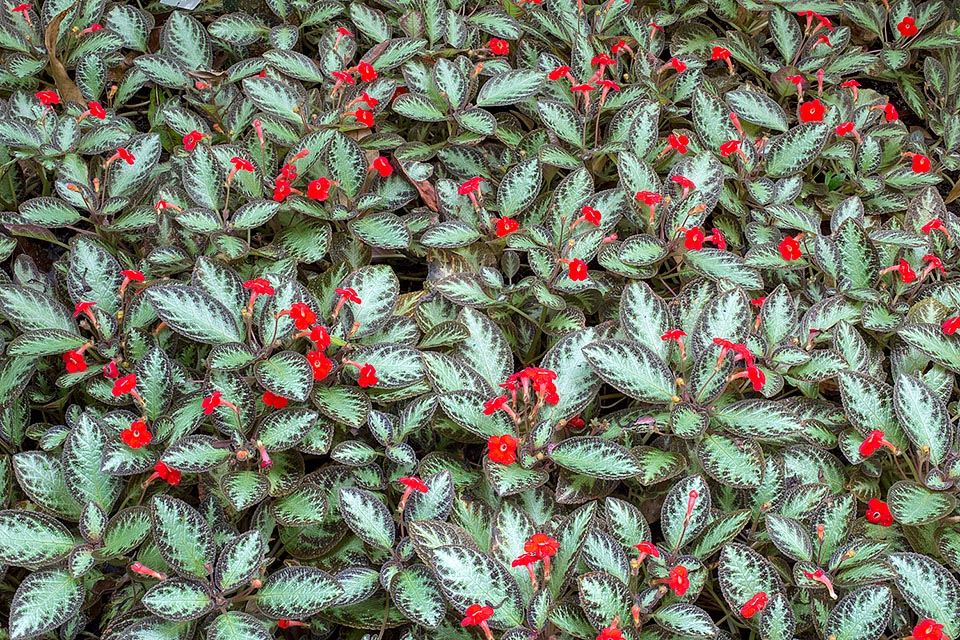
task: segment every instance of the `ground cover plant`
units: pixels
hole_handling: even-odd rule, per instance
[[[960,549],[956,374],[960,369],[960,224],[953,203],[960,195],[960,53],[956,2],[864,1],[423,0],[234,2],[187,11],[108,0],[5,2],[0,10],[0,347],[0,616],[9,639],[261,640],[266,638],[592,640],[693,638],[954,639],[960,637]]]

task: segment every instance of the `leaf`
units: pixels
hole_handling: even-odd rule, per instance
[[[326,492],[319,487],[309,484],[305,484],[275,501],[272,506],[271,512],[275,520],[282,526],[301,527],[323,523],[327,513]]]
[[[347,198],[352,199],[356,197],[360,191],[367,173],[367,162],[363,152],[357,143],[343,134],[337,133],[331,139],[325,151],[325,156],[330,171],[329,178],[338,184],[338,188]]]
[[[212,45],[206,30],[200,22],[188,14],[180,11],[174,11],[166,20],[161,37],[162,46],[165,53],[175,58],[188,68],[198,70],[211,67],[213,60]]]
[[[249,614],[239,611],[229,611],[215,618],[207,629],[207,640],[272,640],[273,636],[259,619]]]
[[[223,304],[198,287],[189,285],[161,285],[151,287],[146,290],[146,295],[162,320],[174,331],[196,341],[208,344],[215,344],[231,342],[244,342],[237,318],[233,316]]]
[[[62,456],[64,479],[67,487],[76,500],[82,504],[93,501],[106,511],[110,512],[122,492],[125,484],[121,478],[104,474],[101,470],[101,464],[107,445],[105,429],[99,425],[89,413],[83,413],[65,441]]]
[[[722,484],[737,488],[755,488],[761,485],[763,473],[763,453],[761,447],[753,440],[735,440],[722,434],[706,433],[700,440],[697,450],[697,456],[707,473]]]
[[[305,98],[302,88],[290,82],[281,81],[270,78],[249,77],[242,81],[244,94],[261,110],[288,122],[298,125],[303,124],[299,113],[301,104]]]
[[[61,199],[50,197],[41,197],[28,200],[20,204],[18,224],[33,224],[48,228],[56,228],[75,224],[83,218],[80,214]]]
[[[42,513],[20,510],[0,511],[0,562],[11,565],[35,569],[45,565],[52,564],[67,556],[74,546],[73,536],[59,521]]]
[[[301,620],[306,619],[334,603],[343,593],[342,587],[331,575],[319,569],[302,566],[283,567],[268,576],[256,595],[256,603],[263,615],[276,619],[290,619]]]
[[[499,605],[489,623],[491,627],[501,629],[522,625],[524,621],[521,593],[516,583],[505,567],[479,551],[467,547],[452,545],[443,545],[428,551],[429,564],[435,573],[445,597],[459,613],[463,613],[471,604],[488,603]]]
[[[142,603],[146,609],[166,620],[184,621],[197,619],[212,610],[215,606],[213,593],[208,586],[201,582],[175,577],[163,581],[150,588],[143,596]]]
[[[571,471],[592,477],[610,480],[618,480],[632,477],[640,473],[640,466],[628,449],[611,441],[596,437],[576,437],[565,439],[555,445],[549,453],[550,460]]]
[[[161,557],[176,571],[184,575],[205,579],[213,569],[215,550],[212,532],[202,516],[193,508],[181,500],[164,495],[155,495],[152,503],[153,537]]]
[[[60,459],[40,451],[29,451],[15,454],[13,458],[13,468],[18,484],[32,501],[44,509],[60,517],[76,521],[80,518],[81,506],[67,488]]]
[[[438,627],[446,612],[446,605],[443,599],[438,582],[426,565],[416,564],[406,569],[399,571],[390,582],[390,594],[392,603],[411,621],[421,626],[432,629]]]
[[[929,450],[930,459],[936,466],[945,460],[954,442],[955,432],[943,401],[925,384],[917,378],[901,373],[896,380],[893,393],[893,406],[904,432],[916,448]]]
[[[718,408],[713,413],[711,417],[737,436],[762,440],[778,440],[799,432],[803,427],[800,417],[775,401],[750,399],[732,403]]]
[[[765,517],[766,530],[774,544],[784,555],[796,561],[810,562],[813,557],[813,545],[806,531],[798,521],[772,513],[767,513]]]
[[[658,625],[673,633],[686,638],[712,638],[717,635],[717,627],[707,612],[692,604],[678,603],[659,608],[652,618]]]
[[[339,511],[347,525],[357,536],[369,544],[385,549],[392,549],[395,538],[395,528],[393,518],[389,510],[380,498],[368,490],[345,487],[339,490]]]
[[[770,597],[782,591],[782,584],[774,569],[766,559],[753,549],[738,543],[728,543],[722,549],[718,566],[718,575],[721,591],[730,608],[737,611],[751,598],[757,593],[764,592]]]
[[[818,157],[825,144],[831,128],[822,122],[802,124],[775,138],[771,141],[766,150],[765,167],[766,176],[773,179],[787,177],[801,172]]]
[[[266,416],[260,423],[257,430],[257,438],[268,451],[281,451],[296,446],[310,431],[318,421],[319,416],[316,412],[306,409],[295,409],[291,408],[275,411]]]
[[[497,203],[502,217],[513,217],[528,208],[538,195],[542,184],[542,170],[539,161],[535,158],[518,164],[508,171],[501,181],[497,191]]]
[[[10,604],[10,640],[20,640],[42,635],[57,628],[78,614],[83,603],[85,590],[82,582],[70,575],[67,571],[58,569],[41,571],[29,574],[22,580],[15,593]]]
[[[888,505],[895,521],[903,525],[911,525],[916,526],[934,522],[951,514],[956,506],[956,499],[949,493],[931,491],[919,484],[907,481],[899,481],[892,485],[888,491],[887,498]]]
[[[106,181],[108,192],[111,197],[128,197],[140,191],[149,182],[148,178],[159,161],[161,150],[161,143],[159,134],[153,133],[135,136],[121,146],[134,156],[134,164],[129,164],[125,161],[118,158],[113,161],[107,171]]]
[[[594,627],[601,627],[615,619],[625,620],[629,619],[631,603],[629,591],[624,583],[610,574],[599,572],[584,573],[578,577],[578,592],[581,608]]]
[[[272,393],[295,402],[303,402],[307,400],[313,385],[313,377],[312,368],[304,355],[291,351],[281,351],[268,359],[258,362],[254,368],[254,374],[259,384]]]
[[[260,573],[267,550],[263,540],[263,536],[258,530],[251,530],[239,535],[224,545],[213,573],[213,581],[221,591],[231,591],[245,585],[256,575]]]
[[[670,371],[659,357],[647,347],[639,343],[619,340],[607,340],[588,344],[583,349],[583,355],[597,374],[606,382],[629,397],[646,402],[670,402],[674,396],[676,383]]]
[[[891,553],[886,559],[895,572],[894,583],[906,602],[921,619],[931,619],[944,626],[943,633],[949,637],[956,637],[960,629],[960,582],[944,567],[930,558],[918,553]]]
[[[162,461],[171,468],[184,472],[195,473],[202,473],[213,469],[229,460],[233,455],[229,447],[214,437],[201,435],[191,435],[176,440],[162,456]]]
[[[789,126],[786,114],[781,106],[775,101],[756,90],[742,89],[728,92],[725,96],[726,101],[732,111],[742,120],[781,132],[786,132]],[[783,12],[773,12],[772,15]]]
[[[745,265],[743,258],[731,252],[707,248],[697,251],[690,251],[684,254],[684,259],[693,269],[714,280],[725,279],[747,289],[763,289],[763,281],[758,271]]]
[[[672,549],[680,548],[681,543],[688,543],[695,539],[707,524],[710,518],[711,500],[711,492],[704,479],[697,474],[686,478],[675,484],[667,493],[661,508],[661,525],[666,545]],[[688,519],[687,514],[690,504],[693,508]]]
[[[59,330],[69,334],[79,334],[77,327],[71,316],[71,312],[59,302],[43,294],[28,288],[7,284],[0,288],[0,311],[20,332],[26,332],[44,330]]]
[[[387,322],[393,314],[399,296],[399,282],[393,270],[388,265],[372,265],[361,268],[346,277],[340,286],[346,288],[353,288],[362,302],[351,306],[354,322],[359,323],[359,328],[353,336],[360,337],[372,334]]]
[[[537,94],[542,86],[546,77],[543,73],[530,70],[512,70],[492,77],[481,87],[476,100],[476,106],[481,107],[507,106],[523,101]]]

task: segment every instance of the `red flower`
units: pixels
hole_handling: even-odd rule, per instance
[[[143,282],[145,279],[144,275],[141,271],[137,270],[124,270],[120,272],[126,280],[137,282]]]
[[[211,395],[202,401],[203,412],[205,415],[209,415],[213,413],[214,409],[223,404],[222,397],[222,393],[219,391],[214,391]]]
[[[119,371],[117,365],[115,361],[111,361],[103,367],[103,373],[106,378],[111,379],[116,379],[119,375]]]
[[[400,477],[398,481],[405,485],[408,489],[417,491],[423,493],[428,493],[428,486],[419,478],[411,476],[411,477]]]
[[[482,177],[477,176],[470,179],[461,184],[458,190],[458,194],[462,195],[466,195],[470,193],[479,191],[480,187],[480,183],[485,181]]]
[[[600,635],[597,636],[596,640],[623,640],[622,632],[614,625],[602,629]]]
[[[505,465],[513,464],[517,460],[516,451],[517,444],[515,439],[509,434],[505,434],[501,436],[491,436],[488,441],[488,456],[493,462]]]
[[[914,17],[907,16],[902,19],[902,21],[896,26],[901,36],[905,38],[916,35],[919,31],[916,25]]]
[[[686,154],[687,150],[687,146],[689,143],[687,136],[683,135],[670,134],[668,137],[668,145],[681,154]]]
[[[886,503],[878,499],[871,499],[868,504],[867,510],[865,515],[868,522],[885,527],[889,527],[894,523],[894,519]]]
[[[683,337],[687,335],[683,330],[679,329],[673,329],[669,330],[661,336],[661,340],[665,341],[672,340],[678,340]]]
[[[485,402],[483,411],[484,415],[491,415],[495,412],[500,409],[506,404],[508,400],[507,396],[499,396]]]
[[[11,9],[11,12],[18,12],[26,14],[29,8],[33,6],[32,4],[23,3]]]
[[[328,332],[326,328],[320,325],[315,325],[312,329],[309,337],[311,341],[315,343],[317,349],[322,351],[329,347],[331,340]]]
[[[192,151],[196,146],[202,140],[204,135],[195,130],[194,130],[189,133],[183,137],[183,143],[185,147],[186,151]]]
[[[509,55],[509,43],[504,40],[496,38],[491,38],[487,45],[493,55]]]
[[[903,283],[910,283],[916,280],[916,274],[907,261],[903,259],[901,259],[897,268],[900,274],[901,279]]]
[[[720,230],[716,228],[712,228],[711,235],[706,238],[705,237],[705,241],[710,241],[714,243],[716,247],[720,250],[725,250],[727,246],[726,241]]]
[[[338,82],[338,84],[345,83],[349,85],[355,85],[355,81],[351,73],[343,71],[332,71],[331,73]]]
[[[313,376],[315,380],[322,380],[327,377],[332,369],[333,365],[332,361],[320,350],[308,352],[306,356],[313,372]]]
[[[739,151],[741,144],[741,140],[731,140],[721,145],[719,149],[721,156],[727,157]]]
[[[873,430],[870,434],[861,444],[859,448],[860,454],[865,457],[871,456],[875,451],[881,447],[885,447],[890,448],[895,454],[897,451],[896,447],[885,439],[885,432],[878,430]]]
[[[601,212],[595,209],[588,206],[584,206],[581,211],[581,214],[585,220],[596,226],[599,226],[602,218]]]
[[[728,49],[718,46],[712,47],[712,52],[711,59],[715,61],[720,60],[727,60],[731,57],[731,53]]]
[[[98,119],[102,120],[106,118],[106,113],[102,105],[98,102],[88,102],[88,107],[92,116]]]
[[[819,100],[815,99],[810,101],[802,103],[800,106],[800,120],[805,123],[822,121],[825,111],[824,105]]]
[[[591,65],[595,66],[600,65],[604,65],[604,66],[616,64],[616,60],[613,59],[605,53],[602,53],[591,59]]]
[[[568,274],[570,279],[574,281],[582,281],[587,279],[588,275],[588,266],[582,259],[574,259],[570,261]]]
[[[496,237],[504,237],[520,229],[519,221],[506,217],[496,219]]]
[[[329,196],[329,190],[332,185],[331,181],[325,177],[322,177],[312,181],[308,185],[308,198],[324,202]]]
[[[691,190],[696,188],[696,185],[689,179],[684,176],[680,175],[672,176],[671,180],[685,190]]]
[[[262,399],[267,406],[278,409],[282,409],[288,405],[288,399],[277,395],[268,390],[264,392]]]
[[[607,90],[620,91],[620,86],[614,82],[610,80],[602,79],[595,82],[605,89],[604,95]]]
[[[860,83],[855,79],[851,79],[840,84],[841,88],[842,87],[855,89],[860,87]]]
[[[231,162],[234,166],[234,172],[244,171],[254,172],[254,167],[252,163],[246,160],[239,157],[232,157]]]
[[[137,379],[135,374],[129,374],[116,380],[112,390],[112,394],[114,397],[118,397],[134,391],[136,385]]]
[[[938,230],[943,229],[943,222],[939,219],[933,219],[922,227],[922,232],[925,234],[930,234],[934,229]]]
[[[741,615],[745,618],[749,618],[765,608],[768,600],[767,594],[764,592],[758,592],[744,604],[740,611]]]
[[[283,202],[287,196],[288,196],[292,193],[292,189],[289,180],[282,177],[278,177],[275,182],[275,189],[273,195],[273,199],[277,202]]]
[[[805,80],[802,75],[796,75],[792,76],[786,76],[786,80],[794,84],[799,87],[804,84]]]
[[[133,421],[129,428],[121,431],[121,440],[131,448],[137,449],[150,443],[152,439],[152,435],[147,428],[147,425],[142,421]]]
[[[248,289],[258,295],[272,295],[275,293],[274,289],[269,281],[263,278],[258,278],[256,279],[248,280],[243,283],[243,287]]]
[[[552,81],[556,81],[565,76],[570,72],[570,67],[565,65],[561,65],[556,68],[548,74],[548,78]]]
[[[611,47],[611,54],[617,55],[623,50],[627,49],[627,45],[625,40],[621,39]]]
[[[588,93],[597,89],[588,83],[581,83],[583,84],[576,85],[571,87],[571,92],[579,92]]]
[[[635,546],[640,554],[644,557],[649,556],[660,558],[660,554],[656,546],[651,543],[652,542],[644,541],[634,546]]]
[[[887,122],[890,122],[898,120],[899,116],[897,109],[895,108],[893,104],[888,102],[884,108],[885,118]]]
[[[836,127],[836,134],[839,136],[844,136],[850,133],[854,130],[855,126],[854,122],[845,122],[840,125]]]
[[[960,316],[955,316],[947,319],[943,322],[942,327],[943,332],[948,335],[952,335],[956,333],[960,328]]]
[[[294,302],[288,312],[288,313],[295,323],[296,328],[300,330],[306,330],[316,322],[316,314],[310,309],[308,305],[302,302]]]
[[[698,227],[694,227],[685,231],[685,235],[684,246],[689,250],[698,251],[702,249],[705,237],[702,231]]]
[[[512,567],[524,566],[528,566],[534,563],[539,561],[541,559],[535,554],[522,554],[512,561],[511,564]]]
[[[356,120],[368,128],[372,128],[374,124],[374,118],[372,112],[361,108],[359,108],[352,112],[348,112],[348,115],[353,115]]]
[[[670,572],[667,584],[672,589],[677,596],[683,596],[689,588],[690,584],[687,567],[680,565],[673,568]]]
[[[930,271],[932,270],[939,269],[942,273],[947,274],[941,260],[936,256],[932,254],[928,254],[923,256],[923,260],[931,263],[926,267],[926,271]]]
[[[172,486],[177,485],[181,479],[181,472],[169,467],[162,462],[158,462],[154,468],[157,476],[166,481]]]
[[[761,391],[765,383],[765,374],[756,366],[751,365],[747,367],[747,373],[755,391]]]
[[[134,155],[124,148],[119,148],[115,151],[118,157],[126,162],[130,165],[134,164],[135,160]]]
[[[929,158],[921,154],[913,154],[912,159],[912,171],[915,173],[925,173],[930,171],[931,165]]]
[[[341,27],[337,29],[337,31],[340,36],[349,37],[354,37],[354,34],[345,28]]]
[[[467,608],[465,616],[460,623],[464,627],[484,624],[487,620],[493,616],[494,611],[492,607],[488,606],[483,606],[479,604],[473,604]]]
[[[35,95],[42,105],[48,106],[60,103],[60,97],[56,91],[48,90],[37,92]]]
[[[789,261],[793,261],[798,259],[802,256],[799,241],[792,237],[788,236],[781,241],[779,245],[780,253],[784,260]]]
[[[377,171],[381,177],[388,177],[393,173],[393,169],[388,159],[382,156],[378,156],[371,165],[371,169]]]
[[[356,291],[352,288],[336,288],[335,291],[336,294],[341,296],[347,300],[356,304],[361,304],[361,300],[358,295]]]
[[[376,376],[376,371],[374,366],[367,363],[361,367],[358,380],[358,385],[363,388],[374,386],[379,382],[378,378]]]
[[[663,197],[658,193],[647,191],[640,191],[635,194],[635,199],[647,205],[654,205],[662,202]]]
[[[62,357],[67,373],[78,373],[86,371],[87,365],[81,352],[77,350],[72,350],[62,354]]]
[[[357,69],[362,82],[370,82],[378,77],[378,73],[371,64],[365,61],[361,61],[358,66]]]
[[[915,640],[948,640],[947,636],[943,633],[944,625],[937,623],[933,620],[929,619],[923,619],[913,629],[912,638]]]
[[[687,65],[676,57],[670,59],[669,65],[675,69],[677,73],[683,73],[687,69]]]
[[[535,533],[524,545],[524,552],[534,554],[541,558],[547,558],[555,555],[559,549],[559,545],[558,541],[547,535],[542,533]]]

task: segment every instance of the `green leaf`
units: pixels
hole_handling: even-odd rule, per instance
[[[350,303],[354,322],[359,323],[359,327],[354,337],[362,337],[374,333],[388,321],[393,314],[399,295],[399,281],[392,268],[386,265],[371,265],[360,268],[344,279],[340,286],[346,288],[353,288],[361,300],[359,305]]]
[[[17,223],[38,225],[47,228],[56,228],[75,224],[82,219],[82,215],[61,199],[50,197],[41,197],[28,200],[20,205]]]
[[[750,89],[741,89],[729,92],[725,96],[726,101],[730,108],[741,120],[778,131],[786,132],[789,127],[787,116],[782,107],[775,101],[756,90]]]
[[[523,101],[537,94],[542,86],[546,77],[543,73],[530,70],[513,70],[491,77],[481,88],[476,100],[476,106],[481,107],[507,106]]]
[[[215,344],[231,342],[243,342],[243,338],[238,320],[223,304],[198,287],[187,285],[161,285],[148,288],[145,294],[163,321],[174,331],[196,341],[208,344]]]
[[[158,163],[161,152],[161,143],[159,134],[152,133],[133,137],[122,146],[133,155],[135,160],[132,165],[118,158],[113,161],[107,171],[106,181],[108,192],[111,197],[129,197],[144,188],[149,183],[148,178]]]
[[[202,516],[193,508],[181,500],[164,495],[155,495],[152,502],[153,538],[162,557],[175,571],[184,575],[205,579],[213,569],[215,550],[212,532]]]
[[[292,492],[275,501],[272,506],[271,513],[278,523],[284,526],[292,526],[300,527],[323,523],[327,512],[326,492],[318,486],[308,484],[304,484]]]
[[[647,347],[639,343],[619,340],[607,340],[588,344],[583,349],[583,355],[597,374],[606,382],[629,397],[646,402],[671,402],[675,392],[676,382],[672,374],[661,359]]]
[[[262,534],[256,530],[251,530],[235,537],[224,545],[216,565],[213,576],[214,584],[222,591],[227,592],[245,585],[255,576],[259,573],[264,560],[267,549]]]
[[[675,484],[667,493],[661,508],[661,525],[666,545],[672,549],[679,548],[682,543],[688,543],[694,540],[709,522],[711,506],[711,492],[704,479],[697,474],[686,478]],[[692,502],[692,508],[689,518],[687,517],[688,507]]]
[[[304,355],[291,351],[281,351],[267,360],[258,362],[253,369],[258,383],[267,390],[277,395],[296,402],[303,402],[307,400],[313,385],[313,379],[312,368]]]
[[[275,619],[287,619],[304,620],[334,603],[343,593],[343,588],[331,575],[319,569],[302,566],[283,567],[266,578],[256,597],[256,603],[263,614]]]
[[[578,592],[581,608],[594,627],[600,627],[604,626],[614,619],[629,619],[631,603],[629,591],[624,583],[610,574],[599,572],[581,574],[578,578]]]
[[[471,604],[484,603],[499,605],[489,623],[492,628],[502,629],[522,625],[524,621],[521,593],[515,581],[506,568],[483,553],[467,547],[452,545],[444,545],[428,551],[429,565],[436,574],[443,593],[456,610],[462,614]]]
[[[801,431],[803,426],[799,416],[775,401],[749,399],[732,403],[718,408],[713,412],[712,417],[731,432],[738,436],[760,440],[779,440]]]
[[[9,615],[11,640],[20,640],[45,634],[57,628],[78,614],[83,603],[85,590],[82,582],[71,576],[66,570],[47,570],[29,574],[21,582],[12,598]]]
[[[684,254],[684,260],[696,271],[714,280],[726,279],[747,289],[763,289],[763,281],[759,273],[745,264],[743,258],[728,251],[722,251],[715,249],[705,248],[699,251],[690,251]]]
[[[151,513],[146,507],[132,507],[121,511],[111,518],[104,534],[102,552],[107,557],[115,557],[124,555],[136,549],[149,535],[152,525]]]
[[[902,427],[910,441],[919,449],[925,448],[929,451],[930,459],[936,466],[945,460],[953,444],[955,436],[954,426],[950,420],[944,403],[927,385],[917,378],[901,373],[896,380],[893,393],[893,405]]]
[[[776,572],[767,560],[757,552],[747,546],[737,543],[728,543],[722,549],[717,569],[721,591],[730,608],[737,611],[751,598],[757,593],[764,592],[770,597],[782,591],[782,584]]]
[[[20,510],[0,511],[0,562],[11,565],[35,569],[45,565],[52,564],[65,557],[73,549],[75,542],[73,536],[59,521],[42,513]]]
[[[686,638],[714,638],[717,634],[717,628],[708,613],[699,607],[691,604],[678,603],[659,608],[652,618],[660,626],[673,633]]]
[[[273,636],[259,619],[249,614],[239,611],[229,611],[215,618],[207,629],[207,640],[272,640]]]
[[[806,531],[798,521],[772,513],[767,513],[765,517],[765,524],[767,532],[776,547],[786,556],[796,561],[810,562],[813,557],[813,545]]]
[[[944,634],[949,637],[956,637],[960,631],[960,585],[954,575],[941,565],[928,557],[917,553],[893,553],[888,556],[887,561],[895,572],[894,583],[906,602],[921,619],[931,619],[944,626]]]
[[[357,536],[369,544],[385,549],[391,549],[396,536],[394,521],[390,511],[380,498],[371,492],[363,489],[344,487],[339,490],[339,511],[347,525]]]
[[[916,526],[934,522],[950,515],[956,506],[956,500],[952,494],[944,492],[933,492],[919,484],[907,481],[899,481],[892,485],[888,491],[887,502],[895,521],[901,524]]]
[[[598,437],[575,437],[566,439],[558,443],[550,450],[549,458],[557,464],[571,471],[592,477],[610,480],[621,480],[640,474],[640,466],[629,450],[618,444]]]
[[[242,81],[244,93],[260,110],[297,125],[301,125],[300,105],[305,99],[302,88],[291,82],[280,81],[270,78],[249,77]]]
[[[159,347],[153,347],[142,356],[134,370],[137,377],[137,390],[143,399],[147,418],[152,421],[158,419],[169,408],[173,394],[173,372],[171,362],[165,351]]]
[[[325,158],[330,170],[329,178],[338,184],[338,189],[351,199],[355,198],[363,185],[367,172],[367,162],[363,152],[357,143],[343,134],[337,133],[331,139],[325,151]]]
[[[200,473],[211,470],[224,463],[233,456],[231,449],[221,441],[211,436],[197,435],[191,435],[176,440],[162,456],[162,461],[171,468],[184,472],[195,473]]]
[[[109,513],[122,492],[125,483],[122,478],[105,474],[101,470],[101,464],[107,445],[106,429],[96,422],[89,413],[83,413],[65,441],[62,457],[64,479],[67,487],[76,500],[82,504],[93,501]]]
[[[443,599],[439,584],[433,574],[425,565],[415,564],[409,568],[399,571],[390,582],[390,594],[392,603],[411,621],[421,626],[431,629],[436,628],[442,620],[446,612],[446,605]]]
[[[313,400],[317,407],[323,414],[336,421],[358,429],[366,422],[371,406],[370,400],[364,392],[357,388],[337,385],[339,386],[324,387],[316,386],[313,392]]]
[[[761,447],[753,440],[736,440],[719,433],[706,433],[700,440],[697,450],[697,456],[707,473],[722,484],[737,488],[755,488],[761,485],[763,473],[763,453]]]
[[[525,162],[521,162],[508,171],[501,181],[497,191],[497,202],[501,215],[507,217],[514,217],[520,212],[526,210],[539,194],[542,182],[542,169],[538,159],[534,158]]]
[[[144,595],[142,599],[143,606],[151,612],[166,620],[182,621],[193,620],[201,617],[213,609],[215,605],[213,593],[208,586],[201,582],[175,577],[163,581],[150,588]]]
[[[76,334],[53,329],[47,329],[20,334],[8,343],[7,354],[11,356],[32,356],[37,357],[51,355],[58,355],[78,348],[85,342],[84,338]]]
[[[765,164],[766,176],[770,178],[782,178],[800,173],[818,157],[825,144],[831,129],[825,123],[815,122],[800,125],[773,139],[767,147]]]
[[[212,44],[202,23],[186,13],[175,10],[165,22],[161,38],[162,46],[165,53],[177,59],[190,69],[198,70],[211,67],[213,60]]]
[[[77,326],[71,317],[71,312],[59,302],[43,294],[28,288],[7,284],[0,288],[0,311],[19,331],[24,332],[44,330],[59,330],[69,334],[78,334]]]
[[[291,409],[277,410],[266,416],[259,424],[256,437],[268,451],[281,451],[296,446],[310,431],[318,421],[319,416],[316,412],[306,409]]]

